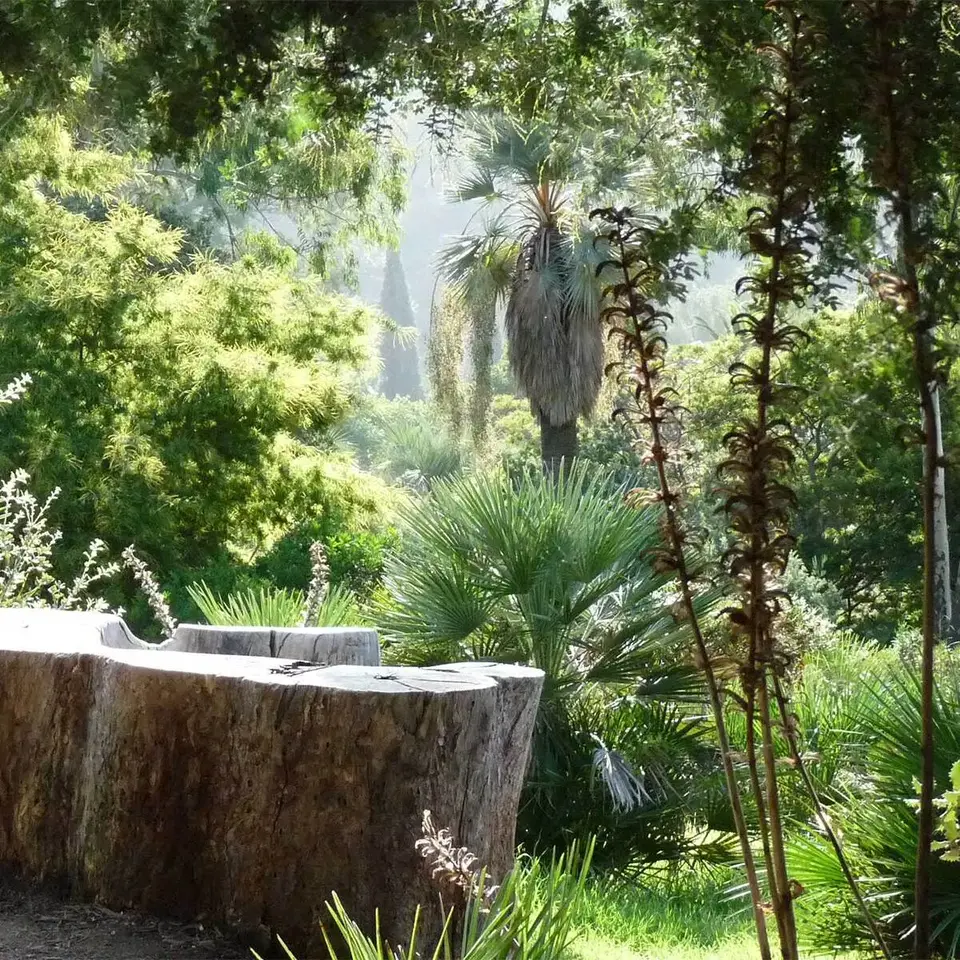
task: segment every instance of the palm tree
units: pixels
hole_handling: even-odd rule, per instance
[[[493,336],[495,310],[504,305],[510,368],[540,425],[542,460],[552,470],[578,453],[578,419],[592,410],[599,394],[604,369],[604,340],[600,321],[601,297],[596,268],[602,259],[583,209],[584,179],[590,154],[579,145],[557,138],[545,124],[536,122],[525,126],[503,115],[476,115],[468,123],[463,150],[467,168],[453,195],[458,201],[483,201],[479,230],[456,237],[441,254],[440,272],[461,295],[474,317],[474,357],[490,357],[485,343]]]
[[[655,571],[652,560],[660,540],[657,509],[633,504],[626,495],[634,483],[621,481],[614,473],[581,459],[554,479],[538,473],[512,477],[504,472],[479,472],[434,483],[427,497],[412,500],[399,512],[402,548],[388,560],[378,618],[388,662],[428,665],[471,660],[527,663],[546,673],[532,756],[517,829],[527,847],[543,852],[596,836],[596,867],[623,871],[671,859],[729,853],[726,844],[694,844],[692,826],[706,824],[706,811],[698,802],[715,794],[715,765],[699,709],[686,709],[683,701],[699,702],[700,690],[695,668],[684,660],[688,628],[672,617],[668,575]],[[702,597],[704,612],[716,598]]]

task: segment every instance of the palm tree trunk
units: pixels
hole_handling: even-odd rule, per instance
[[[578,429],[578,424],[576,419],[557,426],[550,423],[549,418],[541,412],[540,417],[541,445],[541,453],[545,471],[556,477],[565,462],[568,467],[577,455],[579,446]]]

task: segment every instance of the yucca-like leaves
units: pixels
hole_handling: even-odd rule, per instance
[[[302,591],[275,587],[246,588],[224,597],[214,594],[208,585],[201,581],[186,588],[209,625],[229,626],[299,627],[303,625],[305,595]],[[314,626],[355,626],[363,621],[356,599],[349,591],[337,585],[329,587],[323,600],[317,609]]]
[[[558,960],[566,954],[574,935],[573,923],[584,889],[591,861],[592,845],[577,847],[547,863],[535,858],[519,861],[490,899],[478,895],[470,899],[461,917],[450,916],[441,935],[435,943],[424,943],[419,931],[418,914],[406,943],[398,946],[387,944],[380,934],[378,924],[373,936],[367,935],[349,915],[336,893],[328,907],[332,920],[330,933],[337,933],[345,945],[349,960],[448,960],[454,956],[464,960]],[[340,955],[332,937],[325,935],[331,960],[338,960]]]
[[[382,467],[389,476],[396,480],[405,480],[410,484],[428,487],[437,480],[450,478],[459,475],[465,467],[465,455],[456,438],[432,424],[413,420],[403,420],[398,422],[386,424],[383,433],[381,448]]]

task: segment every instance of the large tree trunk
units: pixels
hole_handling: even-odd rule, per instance
[[[204,919],[249,934],[279,933],[303,958],[325,955],[319,923],[327,917],[324,904],[335,890],[359,925],[370,931],[379,908],[382,934],[393,944],[407,937],[417,903],[425,906],[424,936],[439,930],[438,892],[414,847],[425,808],[500,879],[512,862],[515,820],[542,679],[541,672],[523,667],[475,664],[430,669],[351,666],[324,667],[287,660],[146,650],[116,618],[56,611],[0,611],[0,861],[36,878],[61,881],[76,895],[179,919]]]
[[[555,477],[564,465],[569,467],[578,453],[579,448],[578,429],[578,423],[576,419],[558,426],[552,424],[547,416],[540,413],[541,451],[544,469]]]

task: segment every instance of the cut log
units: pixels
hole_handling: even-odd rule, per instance
[[[379,908],[382,932],[392,943],[404,940],[418,903],[427,907],[426,934],[438,927],[437,891],[414,847],[424,808],[499,876],[510,866],[519,793],[529,749],[543,674],[531,668],[475,664],[430,669],[308,665],[282,659],[196,654],[146,648],[117,618],[55,611],[0,611],[0,861],[36,878],[65,882],[74,893],[119,909],[131,907],[179,919],[204,919],[243,932],[275,930],[304,957],[325,956],[319,924],[327,918],[324,904],[336,890],[357,923],[370,930]]]
[[[380,665],[380,652],[377,631],[369,628],[351,627],[295,628],[238,627],[180,624],[173,637],[159,645],[164,650],[200,653],[276,657],[323,663],[327,665]]]

